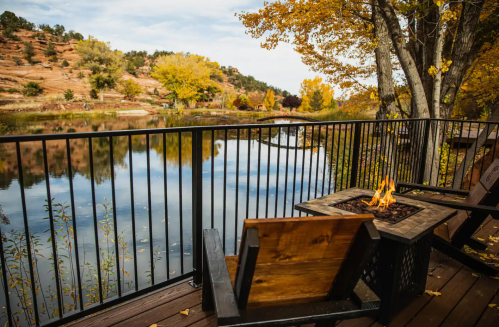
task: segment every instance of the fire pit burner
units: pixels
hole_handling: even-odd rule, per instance
[[[385,209],[375,206],[369,206],[366,202],[372,201],[370,197],[362,195],[363,196],[358,196],[342,202],[330,205],[330,206],[354,213],[361,214],[373,214],[376,219],[384,221],[391,224],[395,224],[423,210],[422,208],[398,202],[391,204],[389,208]]]

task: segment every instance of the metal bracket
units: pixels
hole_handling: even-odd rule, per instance
[[[198,284],[194,283],[194,282],[192,279],[190,282],[189,280],[189,285],[193,287],[194,288],[198,288],[202,286],[202,283]]]

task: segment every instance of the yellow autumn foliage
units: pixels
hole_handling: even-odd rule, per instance
[[[268,109],[266,110],[271,111],[275,104],[275,100],[274,93],[271,89],[267,89],[267,92],[263,102],[263,105]]]
[[[160,82],[166,90],[172,92],[177,99],[182,100],[186,102],[197,99],[199,95],[197,91],[210,87],[220,89],[219,85],[211,79],[211,76],[221,76],[220,65],[216,62],[212,62],[206,57],[195,55],[187,55],[183,53],[179,53],[172,55],[160,56],[151,76]]]
[[[323,83],[323,79],[317,76],[313,79],[305,79],[302,83],[300,89],[300,94],[302,99],[302,103],[298,110],[299,111],[306,112],[313,111],[310,105],[310,101],[315,91],[319,90],[322,95],[323,103],[324,108],[330,107],[332,101],[334,101],[334,91],[330,85],[326,83]]]

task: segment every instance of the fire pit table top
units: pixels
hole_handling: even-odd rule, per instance
[[[391,224],[375,218],[374,223],[382,236],[388,238],[408,244],[413,243],[425,235],[432,232],[435,228],[457,214],[457,210],[424,202],[398,196],[393,197],[399,202],[424,209],[395,224]],[[334,205],[362,195],[369,197],[373,196],[375,192],[371,190],[359,188],[351,188],[336,193],[295,205],[296,210],[308,213],[314,215],[356,215],[354,213],[334,207]]]

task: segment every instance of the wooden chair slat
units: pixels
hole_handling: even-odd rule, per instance
[[[250,220],[245,220],[241,248],[244,248],[246,228],[257,228],[260,240],[260,250],[257,260],[248,302],[249,307],[272,305],[279,303],[292,303],[309,302],[326,298],[336,275],[360,226],[364,222],[373,220],[373,215],[340,216],[339,216]]]

